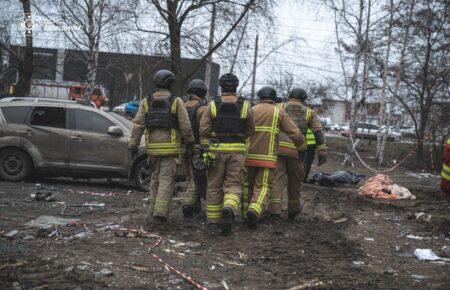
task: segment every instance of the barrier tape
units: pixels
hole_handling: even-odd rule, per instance
[[[148,232],[142,229],[138,229],[116,226],[108,226],[102,229],[111,230],[117,232],[121,232],[129,234],[130,233],[138,234],[139,237],[148,238],[155,238],[156,242],[152,246],[153,249],[159,246],[163,241],[163,236],[153,233]],[[160,256],[155,253],[150,253],[150,255],[160,263],[171,270],[185,280],[198,289],[203,290],[208,290],[208,288],[202,285],[187,274],[175,268],[169,264],[164,261]],[[86,224],[81,222],[73,222],[69,225],[80,225],[87,228]]]
[[[355,154],[361,163],[368,169],[376,173],[386,173],[392,171],[398,167],[410,157],[417,149],[417,147],[412,149],[405,157],[405,158],[401,160],[401,161],[391,168],[384,170],[379,170],[371,168],[361,157],[357,151],[354,143],[353,136],[352,132],[350,130],[349,135],[350,139],[352,144],[352,146],[354,149]]]

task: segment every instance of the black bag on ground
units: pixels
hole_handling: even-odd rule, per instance
[[[365,177],[365,175],[357,174],[347,171],[338,171],[331,173],[325,173],[319,172],[314,174],[309,182],[313,183],[317,182],[319,185],[333,187],[338,186],[344,184],[350,184],[355,185],[359,183],[359,181]]]

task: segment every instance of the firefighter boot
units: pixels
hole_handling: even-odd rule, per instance
[[[250,209],[247,213],[247,223],[249,228],[252,229],[257,229],[257,221],[258,217],[257,217],[256,213],[255,213],[251,210]]]
[[[234,218],[234,214],[232,210],[232,209],[225,207],[227,208],[223,208],[221,212],[222,216],[221,231],[223,235],[228,236],[230,233],[232,229]]]
[[[190,205],[183,205],[182,208],[183,216],[186,218],[192,218],[194,213],[194,210],[192,206]]]

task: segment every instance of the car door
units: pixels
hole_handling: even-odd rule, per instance
[[[69,168],[76,170],[81,169],[99,172],[121,172],[126,173],[128,164],[127,139],[125,136],[116,136],[108,135],[108,128],[112,126],[120,126],[100,110],[76,108],[78,109],[70,109],[70,126],[71,130],[70,145],[70,161]]]
[[[70,135],[67,126],[67,109],[63,106],[33,106],[29,118],[29,126],[22,133],[22,138],[29,140],[32,144],[36,146],[42,158],[43,165],[47,167],[59,167],[64,168],[68,167],[69,149],[70,143],[69,139]]]

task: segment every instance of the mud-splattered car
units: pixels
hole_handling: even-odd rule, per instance
[[[48,176],[63,176],[81,178],[127,178],[132,179],[140,190],[147,190],[150,173],[148,168],[144,146],[139,147],[139,156],[137,160],[131,160],[128,155],[127,146],[132,126],[130,121],[114,113],[110,113],[77,104],[48,102],[0,102],[0,179],[11,181],[22,181],[36,174]]]

